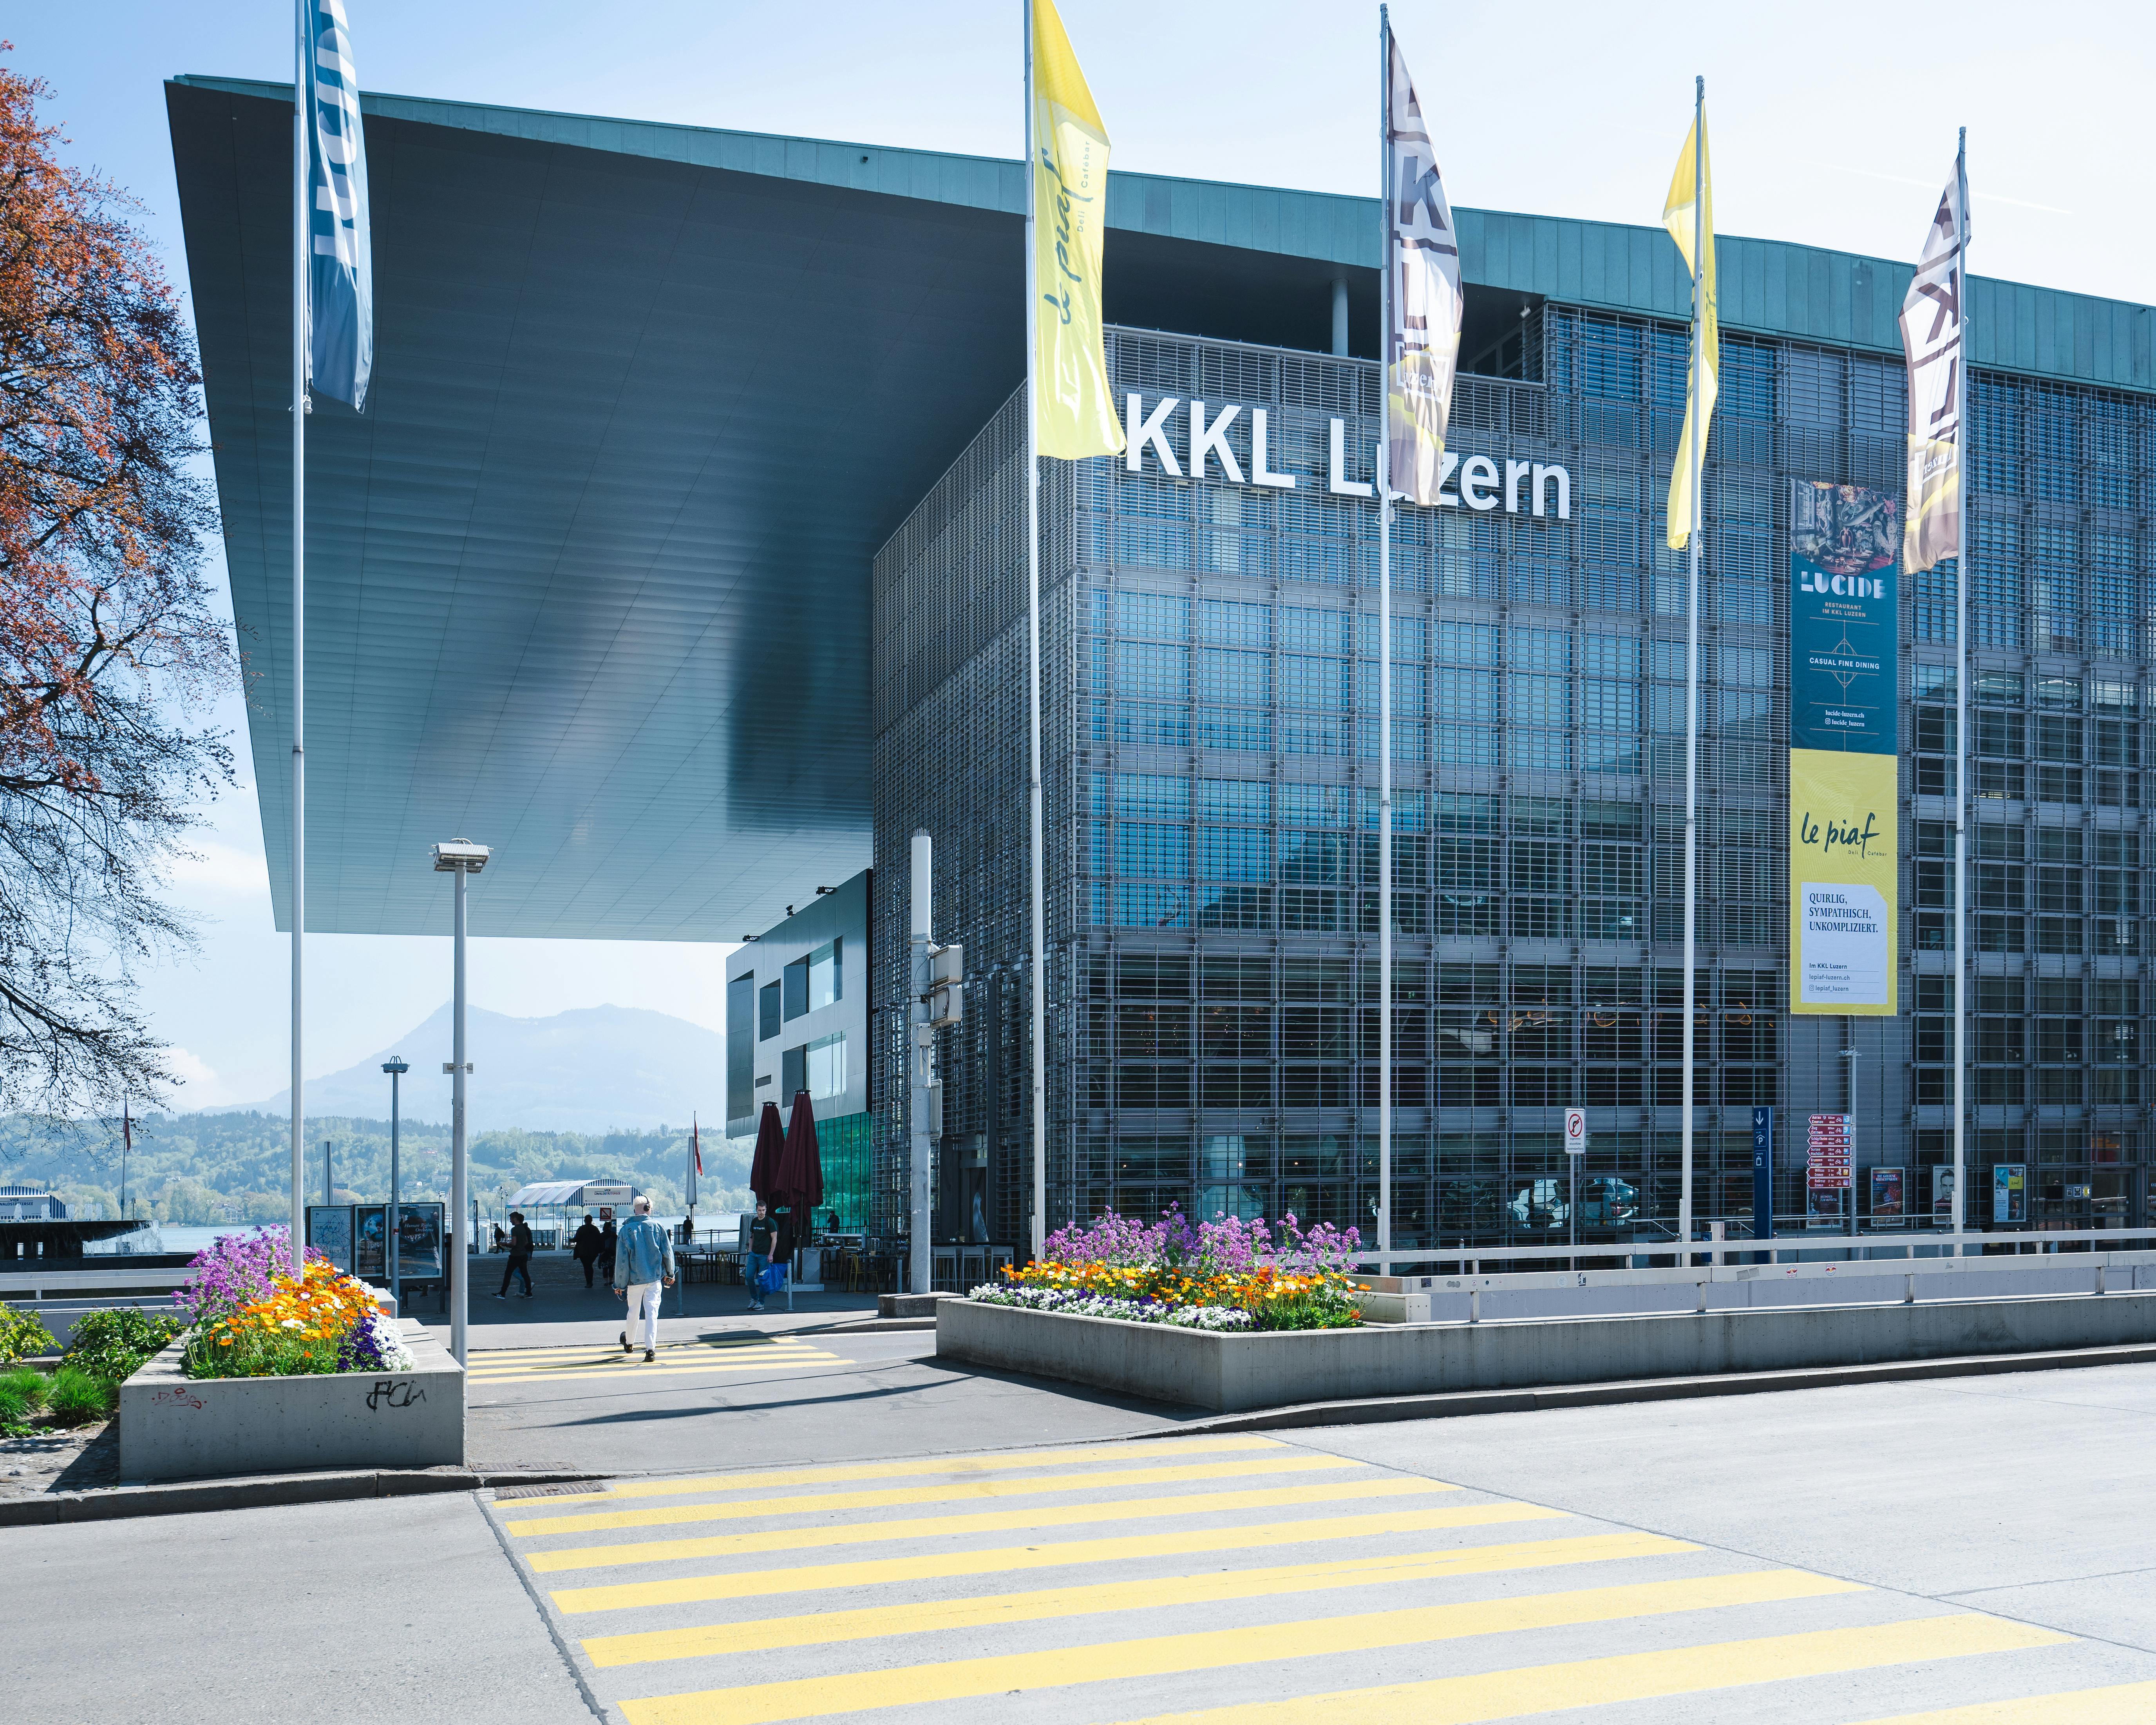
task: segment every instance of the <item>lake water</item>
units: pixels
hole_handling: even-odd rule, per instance
[[[139,1250],[192,1255],[208,1249],[221,1235],[251,1233],[251,1226],[186,1226],[168,1224],[154,1224],[162,1245],[144,1244]],[[720,1213],[706,1212],[699,1228],[722,1225],[727,1218]],[[678,1230],[681,1218],[677,1215],[654,1218],[670,1230]],[[486,1223],[482,1220],[482,1238],[490,1238]]]

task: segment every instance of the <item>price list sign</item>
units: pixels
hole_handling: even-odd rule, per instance
[[[1845,1191],[1852,1189],[1852,1117],[1846,1114],[1815,1114],[1809,1117],[1807,1133],[1807,1188],[1812,1191]]]

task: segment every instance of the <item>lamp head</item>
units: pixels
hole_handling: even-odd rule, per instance
[[[382,1065],[382,1069],[384,1073],[400,1076],[409,1071],[409,1065],[399,1055],[393,1055],[390,1060]]]
[[[438,872],[464,872],[475,875],[483,870],[490,855],[490,847],[475,844],[466,839],[461,838],[433,846],[434,868]]]

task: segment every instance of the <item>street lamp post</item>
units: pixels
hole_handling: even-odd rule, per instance
[[[489,847],[460,839],[434,846],[434,869],[454,875],[453,993],[453,1059],[444,1068],[453,1077],[453,1156],[450,1208],[454,1219],[451,1270],[452,1352],[461,1368],[467,1362],[470,1239],[467,1221],[466,1081],[471,1068],[466,1058],[466,891],[468,876],[483,870],[490,855]]]
[[[399,1080],[410,1068],[400,1055],[393,1055],[381,1069],[392,1078],[391,1158],[388,1209],[386,1230],[387,1267],[398,1317],[402,1318],[401,1284],[398,1235],[399,1225],[399,1165],[398,1162]]]

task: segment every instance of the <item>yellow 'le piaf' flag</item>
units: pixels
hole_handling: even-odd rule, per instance
[[[1052,0],[1032,0],[1034,159],[1029,172],[1034,225],[1036,300],[1034,308],[1036,453],[1070,459],[1121,452],[1126,442],[1104,363],[1101,285],[1110,142]]]
[[[1688,379],[1686,417],[1667,498],[1666,542],[1671,549],[1682,549],[1689,541],[1695,489],[1698,484],[1708,429],[1717,395],[1718,351],[1716,259],[1710,162],[1702,102],[1676,165],[1666,203],[1663,223],[1685,259],[1688,272],[1699,277],[1699,344],[1695,362],[1701,365],[1695,424],[1694,396]],[[1696,228],[1704,238],[1703,270],[1694,254]]]

